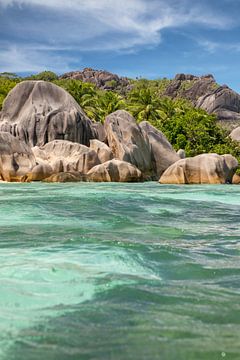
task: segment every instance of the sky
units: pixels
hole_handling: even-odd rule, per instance
[[[154,79],[165,77],[172,78],[178,73],[185,73],[197,75],[213,74],[218,84],[226,84],[240,93],[240,0],[100,0],[0,0],[0,72],[8,71],[23,74],[36,73],[46,70],[50,70],[60,74],[75,70],[81,70],[86,67],[111,71],[119,75],[133,78],[140,77]]]

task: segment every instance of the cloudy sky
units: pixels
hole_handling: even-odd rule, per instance
[[[94,0],[0,0],[0,72],[5,71],[24,73],[35,73],[47,69],[60,73],[90,67],[107,70],[130,77],[146,77],[151,78],[172,77],[177,73],[190,73],[198,75],[212,73],[220,84],[226,83],[240,93],[240,0]]]

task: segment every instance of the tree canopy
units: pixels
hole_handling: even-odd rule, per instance
[[[115,111],[121,109],[127,110],[140,122],[144,120],[148,121],[154,126],[163,132],[176,150],[185,149],[187,156],[193,156],[202,153],[211,152],[215,152],[219,154],[229,153],[237,157],[240,161],[240,145],[229,138],[227,133],[218,124],[215,115],[209,115],[204,110],[196,108],[188,101],[180,98],[172,99],[163,95],[164,90],[171,80],[166,79],[150,80],[144,79],[132,80],[128,91],[124,91],[122,95],[116,91],[108,91],[100,90],[93,84],[82,82],[81,80],[65,79],[59,80],[57,75],[50,71],[45,71],[31,77],[32,79],[51,81],[68,91],[91,119],[97,122],[104,122],[106,116]],[[16,84],[22,80],[14,74],[2,73],[0,76],[0,110],[4,99],[8,93]]]

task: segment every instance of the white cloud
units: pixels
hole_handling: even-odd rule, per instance
[[[26,47],[21,47],[14,45],[10,45],[4,49],[0,49],[0,63],[2,71],[15,72],[40,72],[44,70],[48,70],[62,72],[66,72],[71,70],[68,64],[70,62],[74,62],[73,58],[65,56],[63,57],[52,53],[46,52],[47,48],[39,49],[30,48]],[[79,61],[82,59],[78,59]]]
[[[232,20],[225,16],[220,15],[203,5],[196,5],[190,0],[69,0],[0,0],[0,11],[2,8],[3,16],[5,11],[11,15],[11,8],[20,11],[18,21],[8,19],[6,33],[16,37],[15,43],[11,42],[2,49],[0,57],[0,67],[5,69],[10,67],[16,70],[30,66],[29,71],[34,71],[40,67],[48,67],[52,64],[59,72],[68,67],[69,58],[65,53],[60,59],[56,54],[45,51],[43,49],[55,50],[60,49],[65,51],[73,49],[77,52],[92,51],[133,51],[143,46],[157,46],[162,40],[162,30],[169,28],[179,28],[192,24],[216,28],[222,28],[230,26]],[[22,16],[27,12],[31,12],[31,16]],[[37,11],[41,10],[41,17]],[[36,12],[32,10],[37,6]],[[33,44],[31,49],[29,43]]]
[[[220,42],[204,39],[196,39],[197,42],[203,49],[211,54],[212,54],[219,50],[221,51],[225,51],[232,52],[230,51],[236,52],[240,52],[240,43],[229,43]]]

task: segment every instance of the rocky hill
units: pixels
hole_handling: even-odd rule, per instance
[[[104,70],[95,70],[91,68],[86,68],[81,71],[75,71],[63,74],[60,78],[61,79],[75,79],[95,84],[97,87],[103,90],[120,90],[127,89],[130,83],[129,82],[128,78],[124,77],[120,77],[117,75]]]
[[[200,77],[190,74],[177,74],[174,79],[169,82],[163,92],[163,96],[168,96],[174,99],[177,98],[184,98],[190,100],[194,106],[204,109],[210,114],[215,113],[219,120],[224,127],[231,130],[240,125],[240,95],[225,85],[220,86],[211,74],[205,75]],[[81,71],[76,71],[63,74],[59,79],[77,79],[94,84],[99,88],[103,90],[111,90],[119,92],[124,95],[133,88],[133,82],[129,79],[125,77],[120,77],[117,75],[104,70],[95,70],[91,68],[86,68]]]
[[[238,125],[240,125],[240,95],[231,89],[226,85],[221,86],[217,84],[214,78],[211,74],[199,77],[192,75],[178,74],[166,89],[164,94],[173,98],[180,97],[190,100],[194,106],[204,109],[210,114],[215,113],[223,126],[229,129],[233,129]]]

